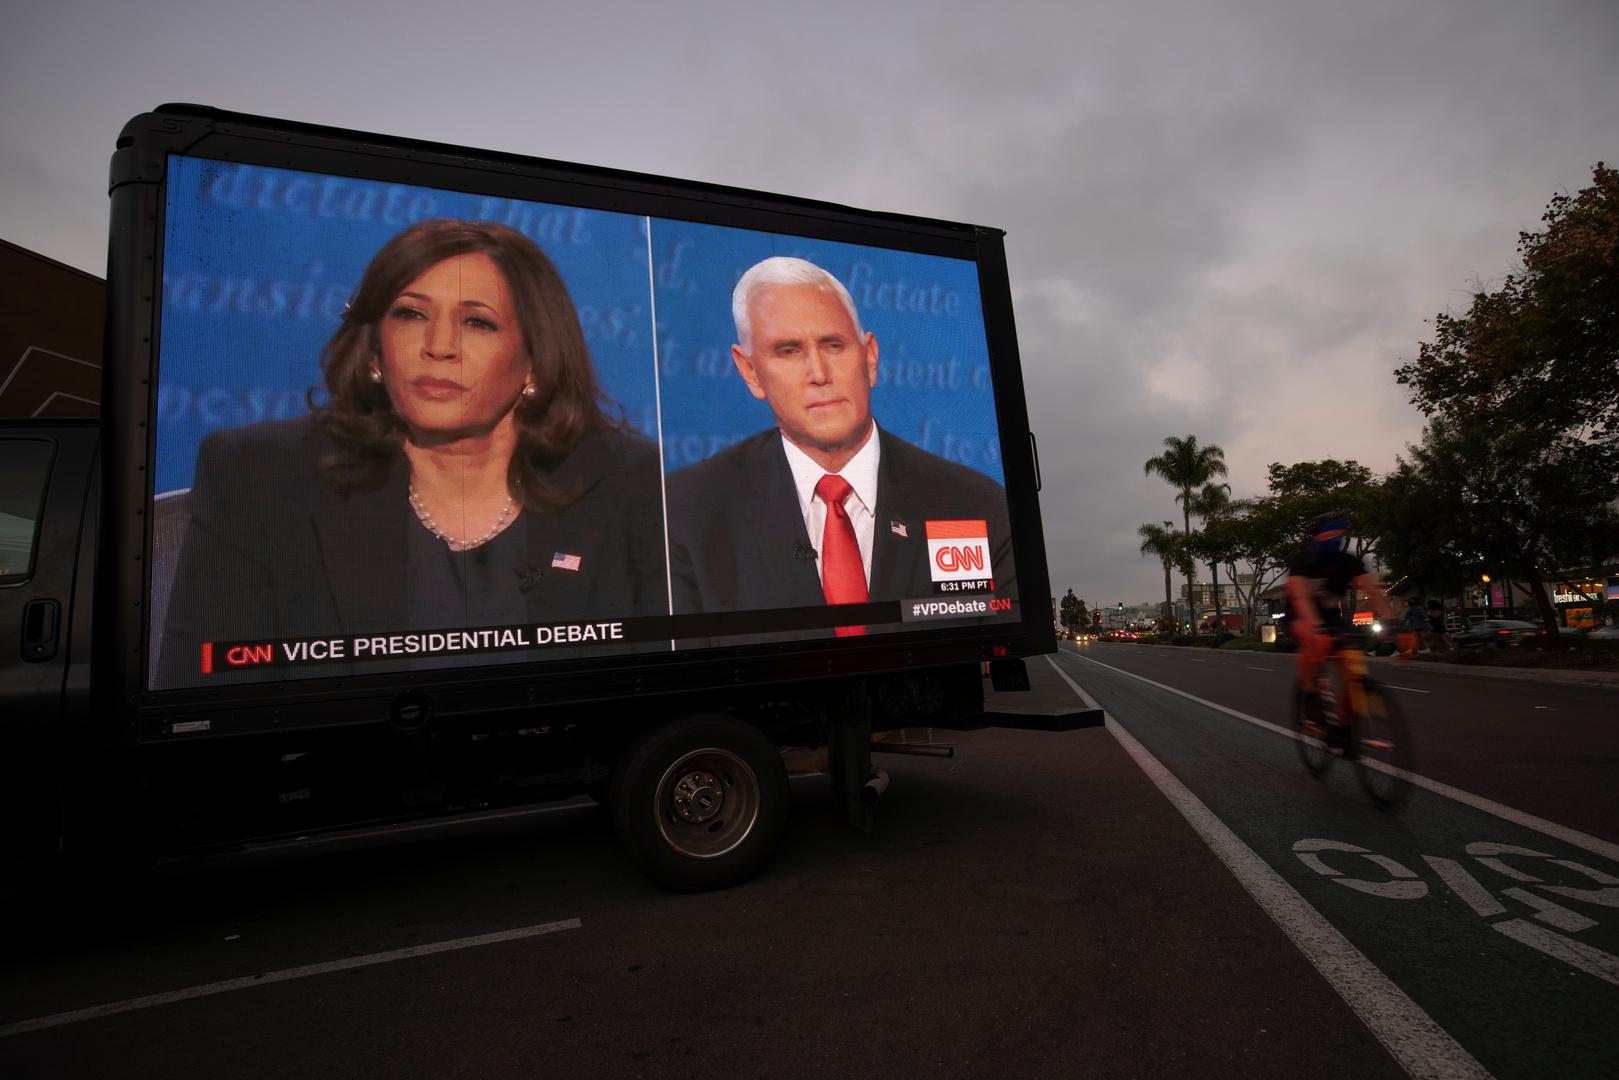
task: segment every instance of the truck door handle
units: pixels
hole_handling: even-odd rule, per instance
[[[30,662],[45,662],[54,658],[57,652],[60,620],[60,605],[55,599],[36,599],[28,602],[24,607],[21,643],[21,655],[24,660]]]

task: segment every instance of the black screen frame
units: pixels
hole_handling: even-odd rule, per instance
[[[166,105],[131,120],[120,137],[111,170],[112,229],[109,250],[109,308],[103,415],[106,462],[100,586],[115,617],[98,621],[97,652],[104,705],[127,717],[137,739],[163,737],[205,713],[232,712],[231,733],[383,720],[389,703],[406,691],[431,695],[439,715],[528,709],[642,695],[686,693],[1048,653],[1056,648],[1045,600],[1050,586],[1002,231],[675,179],[237,114],[191,105]],[[156,435],[156,378],[167,161],[169,154],[406,184],[867,245],[969,260],[977,266],[1018,584],[1019,621],[813,640],[439,670],[293,678],[273,683],[147,690],[152,485]]]

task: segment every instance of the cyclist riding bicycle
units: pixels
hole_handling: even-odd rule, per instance
[[[1336,722],[1336,718],[1325,717],[1317,686],[1318,671],[1333,652],[1337,635],[1352,625],[1352,612],[1346,611],[1346,594],[1351,587],[1367,594],[1379,618],[1392,622],[1394,611],[1377,578],[1368,572],[1361,558],[1348,551],[1349,520],[1342,514],[1323,514],[1310,524],[1310,539],[1290,561],[1287,588],[1290,612],[1289,630],[1300,642],[1296,668],[1298,681],[1310,716],[1319,721]]]

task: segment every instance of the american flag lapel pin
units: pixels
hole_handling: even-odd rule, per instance
[[[576,553],[570,553],[556,552],[553,556],[550,564],[552,568],[572,572],[579,572],[581,567],[581,555]]]
[[[897,519],[892,519],[890,525],[891,533],[902,538],[908,538],[908,529],[905,523]]]

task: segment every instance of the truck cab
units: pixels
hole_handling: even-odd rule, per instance
[[[25,862],[60,855],[64,804],[58,778],[71,755],[69,733],[82,731],[87,723],[90,607],[94,561],[94,529],[84,527],[95,514],[94,481],[97,432],[94,422],[0,423],[0,658],[0,723],[7,749],[0,761],[0,849]]]
[[[36,861],[61,854],[65,799],[60,784],[87,728],[96,522],[99,505],[98,446],[104,284],[98,277],[0,240],[0,270],[9,286],[0,299],[0,740],[0,861]]]

